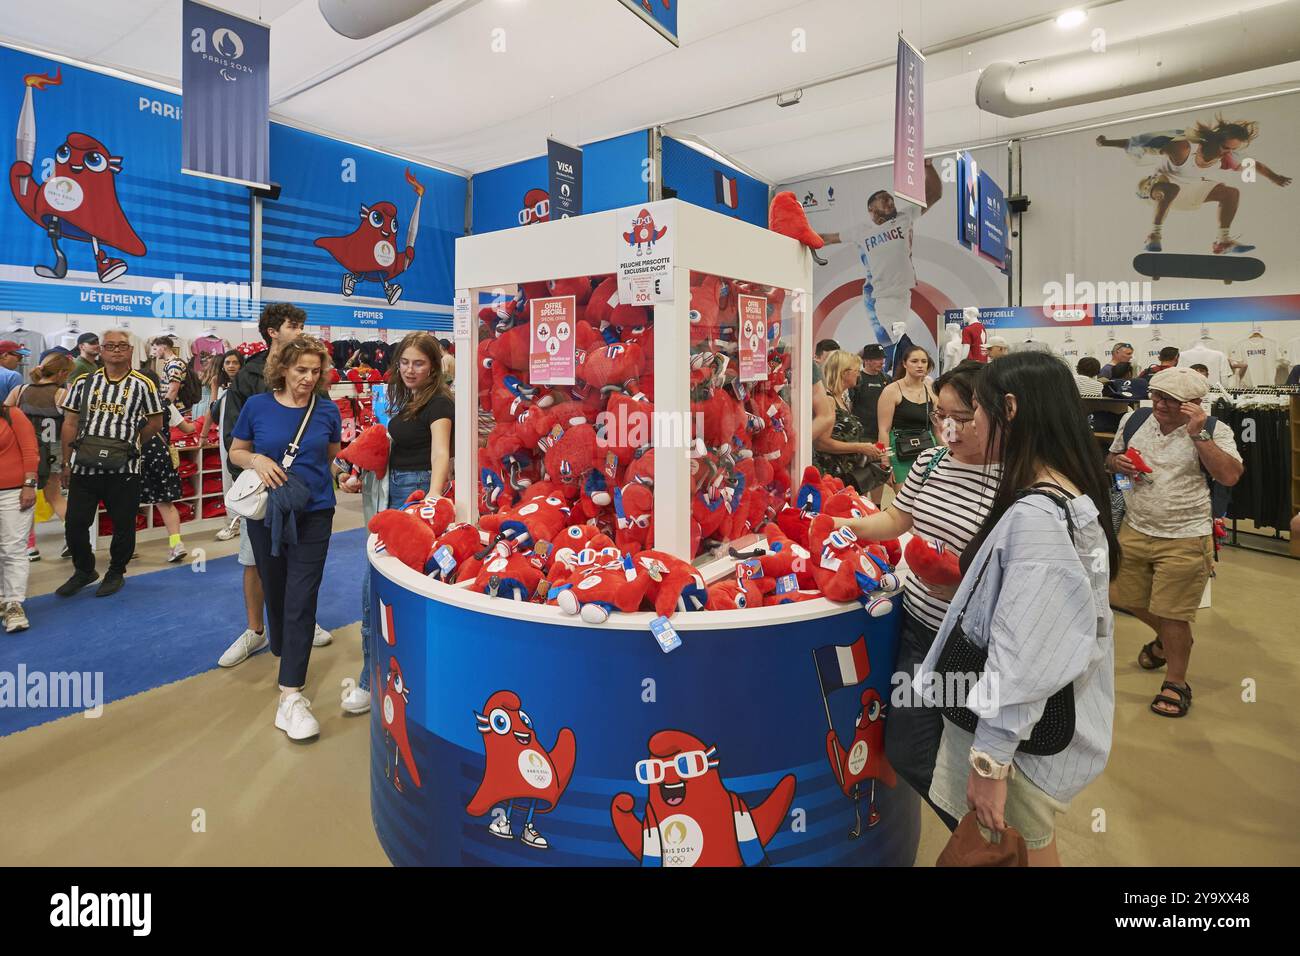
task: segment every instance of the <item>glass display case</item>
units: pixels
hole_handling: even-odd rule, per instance
[[[458,515],[468,521],[505,510],[542,489],[568,512],[568,521],[605,533],[624,554],[650,547],[693,560],[744,547],[785,502],[811,455],[809,436],[811,328],[805,312],[812,266],[803,248],[785,237],[684,203],[671,201],[671,247],[672,297],[632,304],[616,273],[622,243],[618,211],[458,241],[457,352],[475,357],[457,384],[456,502]]]

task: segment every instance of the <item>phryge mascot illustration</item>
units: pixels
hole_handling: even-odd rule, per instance
[[[517,802],[528,809],[520,841],[530,848],[547,849],[550,843],[538,833],[533,822],[534,813],[547,812],[557,805],[571,779],[576,759],[576,740],[571,729],[561,728],[549,753],[539,743],[531,718],[522,709],[518,695],[506,689],[491,694],[484,706],[485,713],[475,713],[478,729],[483,736],[486,758],[483,779],[466,808],[470,816],[482,816],[498,805],[506,809],[488,826],[491,835],[512,840],[515,835],[510,822]]]
[[[743,798],[728,789],[720,774],[716,747],[706,746],[699,738],[680,730],[664,730],[652,735],[648,744],[649,757],[636,763],[637,781],[648,786],[644,820],[636,818],[634,797],[627,793],[616,794],[611,805],[612,822],[625,848],[644,866],[716,867],[766,865],[766,847],[782,824],[795,793],[795,776],[784,775],[764,801],[751,810]]]
[[[879,779],[892,789],[896,784],[896,775],[885,754],[884,745],[884,705],[876,689],[867,688],[861,695],[861,708],[855,720],[853,740],[847,750],[840,743],[834,730],[829,730],[826,738],[828,758],[844,793],[854,801],[855,826],[850,832],[850,838],[861,835],[861,819],[859,813],[862,786],[869,786],[868,817],[867,827],[875,826],[881,818],[874,801],[874,782]]]
[[[394,751],[391,766],[385,761],[385,773],[399,792],[404,789],[400,780],[398,759],[404,764],[409,775],[417,788],[422,786],[418,769],[415,764],[407,730],[406,711],[409,701],[410,689],[407,685],[397,659],[390,656],[387,680],[383,685],[381,719],[386,741],[390,741]]]
[[[62,84],[60,68],[54,77],[33,73],[24,77],[25,92],[17,129],[17,161],[11,166],[9,179],[13,196],[24,213],[47,233],[55,257],[53,265],[36,265],[33,270],[42,278],[63,279],[68,271],[68,260],[60,244],[63,239],[90,242],[100,282],[108,284],[128,271],[127,262],[107,254],[103,246],[134,256],[144,256],[147,249],[128,221],[116,195],[115,176],[122,171],[122,157],[113,155],[97,138],[81,132],[69,132],[55,153],[53,172],[43,184],[33,179],[36,144],[36,126],[33,91]]]
[[[649,211],[643,208],[633,221],[631,231],[623,234],[624,241],[635,247],[636,255],[640,256],[647,252],[652,252],[656,241],[663,238],[667,231],[667,227],[656,228],[653,218]]]
[[[395,245],[398,223],[396,205],[386,200],[360,206],[360,224],[349,235],[317,238],[314,244],[326,250],[346,270],[342,280],[342,295],[353,296],[358,281],[381,282],[389,305],[395,304],[403,293],[402,285],[392,280],[409,268],[414,259],[424,187],[407,169],[405,177],[418,196],[408,228],[404,250],[398,251]]]

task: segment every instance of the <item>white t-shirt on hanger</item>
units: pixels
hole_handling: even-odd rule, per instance
[[[1179,367],[1189,367],[1195,364],[1205,365],[1208,371],[1208,380],[1213,384],[1228,385],[1232,380],[1232,370],[1227,356],[1221,351],[1205,347],[1204,342],[1198,342],[1193,347],[1180,352]]]
[[[1240,383],[1246,386],[1272,386],[1275,382],[1275,371],[1279,350],[1277,341],[1263,336],[1250,336],[1235,344],[1230,355],[1233,361],[1246,363],[1247,369]]]
[[[1070,340],[1072,341],[1063,342],[1058,353],[1063,360],[1067,363],[1072,372],[1075,370],[1080,359],[1090,353],[1084,344],[1077,340]]]

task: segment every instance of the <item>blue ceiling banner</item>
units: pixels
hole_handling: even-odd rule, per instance
[[[676,46],[680,45],[677,26],[678,18],[678,10],[681,0],[618,0],[626,7],[659,33]]]
[[[547,158],[549,174],[549,204],[554,218],[562,219],[582,215],[583,153],[581,148],[571,146],[548,138],[547,145]]]
[[[663,182],[665,189],[675,191],[675,198],[766,228],[768,221],[769,188],[767,184],[716,160],[701,152],[666,135],[662,141]]]
[[[463,234],[467,179],[387,154],[275,123],[271,124],[272,178],[282,186],[280,199],[263,203],[262,300],[289,300],[307,310],[310,324],[359,328],[450,329],[452,316],[454,239]]]
[[[549,188],[548,157],[541,156],[474,174],[471,230],[476,234],[551,220],[554,216],[555,205]],[[584,171],[582,177],[582,212],[600,212],[647,201],[649,176],[649,135],[647,131],[638,131],[610,139],[586,144],[582,148]]]
[[[979,252],[983,255],[1001,266],[1006,266],[1007,210],[1002,188],[986,173],[981,170],[978,174],[979,213]]]
[[[969,152],[964,151],[959,154],[957,168],[958,201],[956,209],[958,241],[967,248],[973,248],[979,244],[979,201],[977,177],[978,171],[977,164]]]
[[[0,202],[0,309],[18,311],[240,320],[251,313],[249,202],[246,189],[215,181],[199,181],[180,174],[181,98],[170,92],[0,46],[0,115],[17,123],[17,150],[9,170],[10,196]]]
[[[184,0],[182,42],[183,135],[182,168],[185,172],[249,186],[264,187],[270,184],[269,130],[270,26],[232,14],[193,0]]]

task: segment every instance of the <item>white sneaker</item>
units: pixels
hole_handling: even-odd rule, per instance
[[[219,658],[218,665],[224,667],[233,667],[244,661],[252,654],[265,648],[269,643],[265,633],[259,634],[251,629],[246,629]]]
[[[506,839],[513,839],[514,835],[511,829],[508,817],[504,814],[497,817],[489,827],[489,833],[495,836]]]
[[[240,527],[239,519],[235,519],[231,523],[215,534],[216,540],[225,541],[230,540],[238,536]]]
[[[20,602],[12,601],[5,604],[3,608],[3,622],[5,631],[9,633],[29,629],[30,623]]]
[[[292,740],[304,740],[319,736],[320,728],[310,709],[310,701],[298,691],[282,699],[279,703],[275,720],[275,726],[286,733]]]
[[[169,550],[168,563],[175,563],[185,558],[189,554],[184,544],[179,544]]]
[[[542,849],[550,848],[547,840],[539,834],[533,825],[530,823],[525,826],[521,839],[524,845],[535,848]]]
[[[32,562],[41,561],[41,556],[38,548],[27,548],[27,556],[29,561]]]
[[[312,643],[314,647],[321,647],[330,645],[332,642],[332,636],[330,632],[325,630],[318,624],[316,624]]]
[[[355,685],[350,680],[343,685],[347,688],[342,695],[341,706],[344,711],[353,714],[363,714],[369,711],[371,704],[371,693]]]

